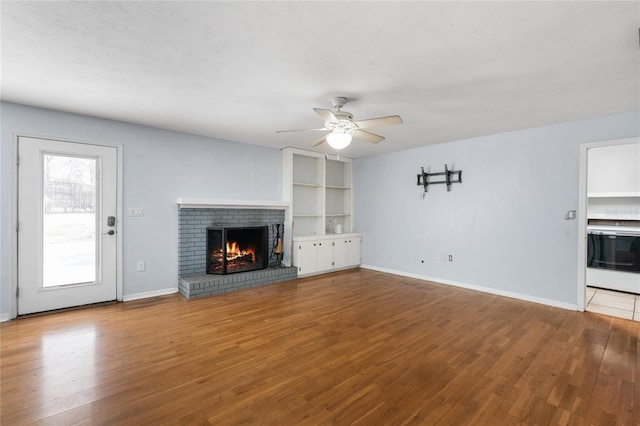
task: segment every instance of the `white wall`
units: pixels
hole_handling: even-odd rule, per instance
[[[577,221],[564,220],[567,210],[577,210],[578,201],[579,143],[638,136],[639,132],[639,115],[637,111],[593,119],[483,137],[354,160],[354,203],[356,231],[363,233],[363,264],[379,269],[432,278],[442,281],[567,307],[577,306],[577,259],[578,234]],[[421,165],[433,172],[443,171],[445,163],[455,170],[462,170],[462,184],[454,184],[448,193],[444,184],[431,186],[423,201],[419,197],[423,189],[415,184]],[[436,261],[436,253],[453,254],[453,262]]]
[[[0,314],[5,319],[10,311],[10,287],[11,220],[12,162],[12,138],[14,134],[29,134],[73,140],[100,142],[110,144],[122,144],[124,148],[124,213],[123,222],[124,296],[164,290],[177,287],[177,197],[265,200],[281,200],[281,154],[279,150],[209,138],[66,113],[34,108],[3,102],[1,106],[0,192]],[[128,207],[144,207],[144,217],[126,217]],[[143,260],[147,263],[145,272],[136,272],[136,260]]]

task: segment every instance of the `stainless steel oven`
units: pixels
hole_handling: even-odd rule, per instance
[[[587,285],[597,287],[636,293],[640,294],[640,227],[632,226],[598,225],[596,226],[588,226],[587,231],[588,240],[587,261]]]
[[[588,229],[588,251],[587,266],[597,268],[640,273],[640,232],[617,229],[602,229]]]

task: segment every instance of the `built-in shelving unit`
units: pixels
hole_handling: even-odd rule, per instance
[[[362,236],[353,232],[352,191],[352,160],[348,158],[329,156],[319,153],[286,147],[283,151],[283,199],[292,206],[285,214],[285,228],[292,231],[283,238],[292,255],[292,264],[298,268],[299,277],[356,267],[360,262]]]
[[[328,233],[334,233],[337,229],[342,233],[351,233],[351,162],[342,161],[338,160],[326,159],[325,164],[326,185],[325,186],[325,228]]]
[[[293,236],[303,236],[322,235],[334,233],[352,233],[352,204],[351,171],[352,160],[348,158],[329,158],[324,154],[292,148],[284,148],[283,153],[283,195],[285,200],[291,202],[291,227]]]
[[[287,185],[290,195],[289,200],[292,201],[292,228],[295,235],[313,235],[322,233],[323,195],[323,165],[321,159],[299,154],[291,153],[291,168],[290,173],[291,179]]]

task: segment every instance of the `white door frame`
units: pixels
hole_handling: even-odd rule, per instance
[[[577,215],[578,221],[578,266],[577,293],[578,297],[577,302],[578,311],[585,311],[586,305],[586,271],[587,241],[587,202],[588,198],[587,193],[588,150],[594,148],[632,144],[640,142],[640,138],[636,137],[620,139],[594,142],[580,144],[579,149],[579,180],[578,211]]]
[[[123,254],[122,250],[123,244],[123,180],[123,145],[97,141],[85,140],[63,136],[57,137],[46,135],[22,132],[12,132],[12,178],[10,218],[11,228],[10,273],[11,289],[10,294],[11,306],[9,319],[17,318],[17,307],[18,299],[17,295],[18,281],[18,233],[17,229],[18,211],[18,166],[17,162],[18,150],[18,137],[26,137],[94,145],[105,146],[115,148],[117,152],[117,205],[116,210],[118,219],[116,223],[117,248],[116,261],[116,301],[123,301]]]

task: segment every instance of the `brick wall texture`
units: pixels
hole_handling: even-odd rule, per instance
[[[272,209],[240,209],[192,208],[179,210],[178,242],[179,268],[179,276],[202,275],[206,273],[206,228],[213,228],[247,226],[268,226],[268,248],[270,256],[275,240],[275,224],[284,224],[284,210]],[[276,259],[270,257],[269,265]]]

